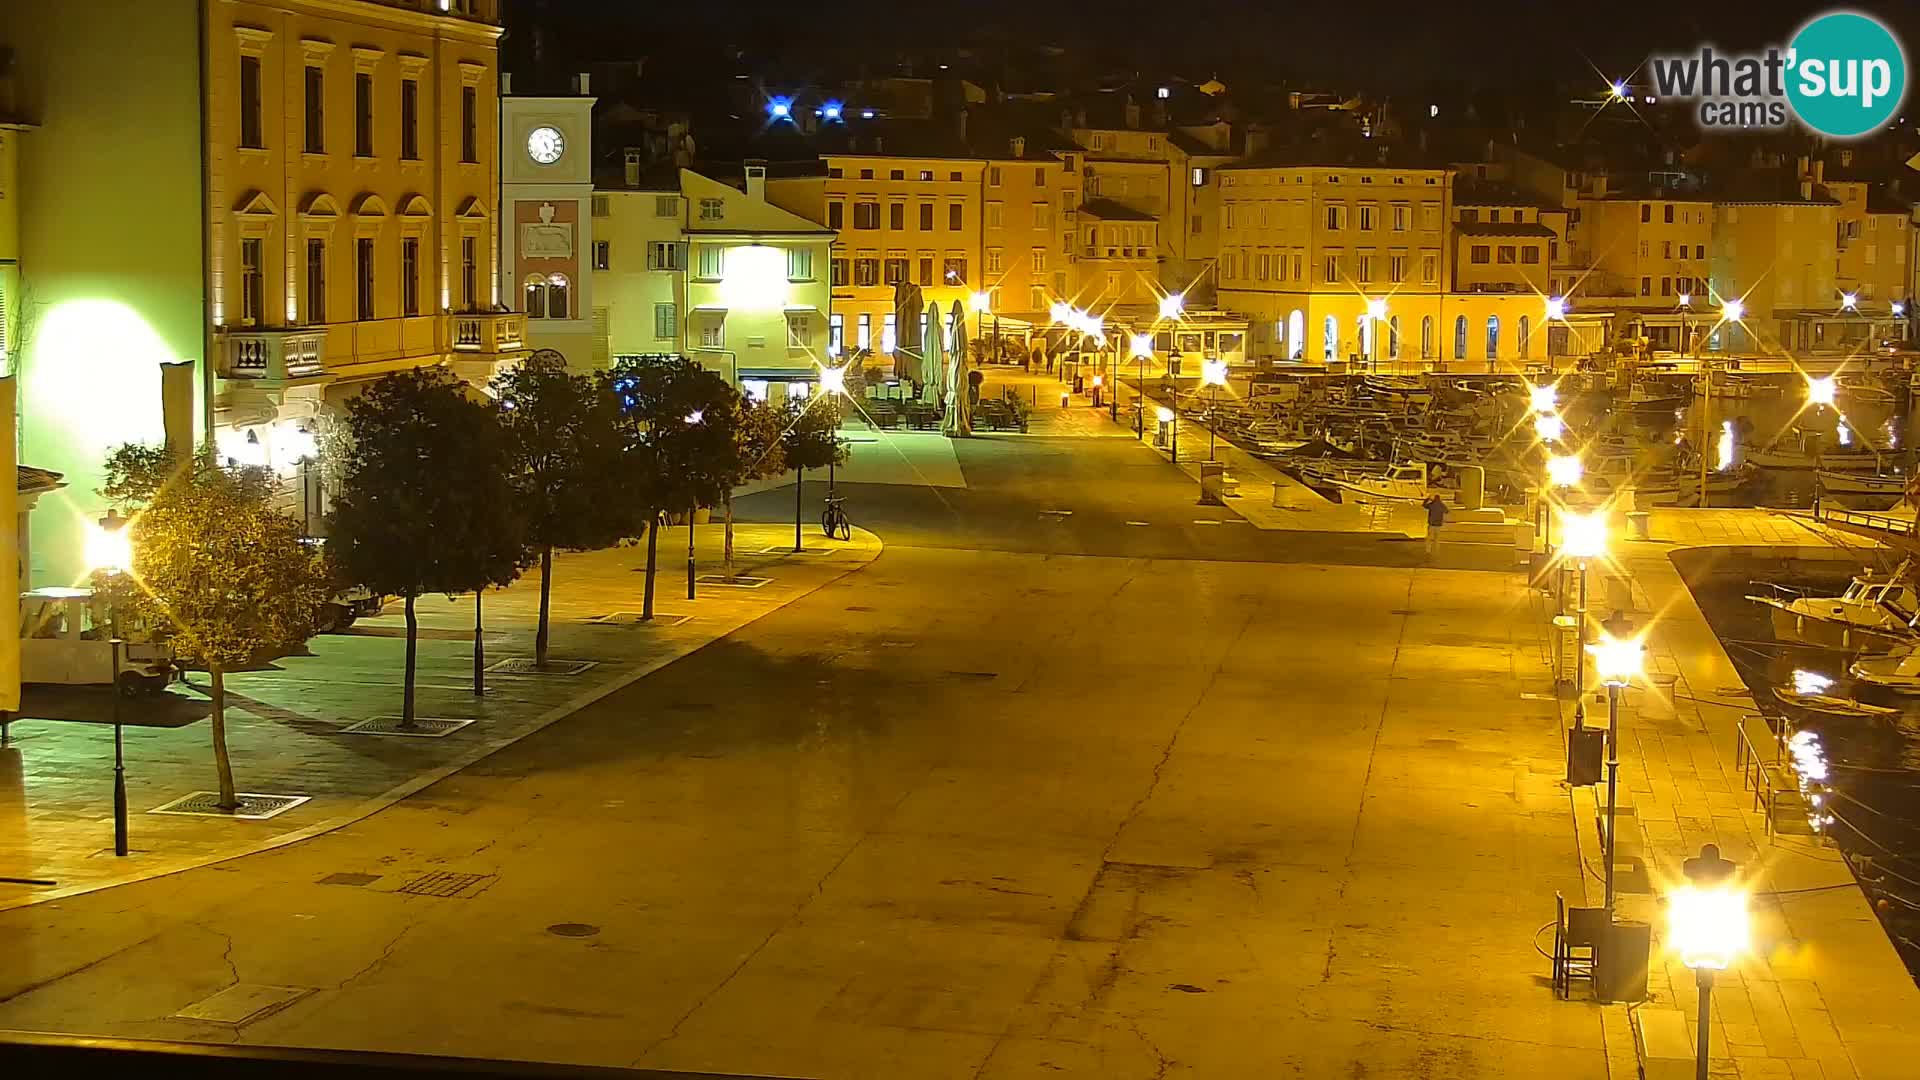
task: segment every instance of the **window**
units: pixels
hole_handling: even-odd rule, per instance
[[[950,285],[964,285],[967,281],[967,260],[963,257],[949,257],[944,260],[944,268],[943,273],[944,283]]]
[[[310,324],[320,324],[326,322],[326,258],[325,241],[320,239],[308,239],[306,243],[306,321]]]
[[[1406,257],[1399,254],[1394,254],[1389,257],[1389,282],[1395,284],[1404,282]]]
[[[905,228],[905,202],[896,201],[889,204],[889,228],[896,230],[901,230]]]
[[[687,246],[684,242],[654,241],[648,245],[648,270],[670,270],[677,271],[686,269]]]
[[[1292,254],[1292,271],[1291,276],[1294,281],[1304,281],[1303,268],[1303,255],[1299,253]]]
[[[1390,359],[1398,359],[1400,352],[1400,321],[1398,315],[1390,317],[1388,325],[1388,354]]]
[[[844,314],[835,313],[829,316],[829,340],[827,344],[827,351],[830,356],[837,356],[844,350]]]
[[[723,198],[713,197],[700,199],[700,209],[699,220],[703,222],[718,222],[724,220],[725,208],[725,202]]]
[[[1373,256],[1368,254],[1362,254],[1357,257],[1357,280],[1361,282],[1369,282],[1373,280],[1372,274]]]
[[[1329,315],[1324,318],[1323,331],[1323,359],[1330,361],[1336,358],[1338,351],[1339,335],[1337,319],[1333,316]]]
[[[1456,316],[1454,331],[1454,359],[1463,361],[1466,357],[1467,343],[1467,319],[1465,315]]]
[[[1521,264],[1538,264],[1540,260],[1540,248],[1535,245],[1526,245],[1520,248]]]
[[[654,306],[654,331],[653,335],[656,340],[671,341],[677,337],[678,329],[677,306],[671,302],[656,302]]]
[[[908,260],[904,255],[898,256],[889,255],[884,262],[883,271],[885,284],[894,285],[906,282],[908,274]]]
[[[1222,227],[1226,230],[1231,230],[1236,228],[1235,221],[1236,204],[1228,203],[1223,206],[1222,215]]]
[[[858,230],[873,230],[879,228],[879,204],[874,201],[863,201],[855,203],[853,208],[854,228]]]
[[[1696,245],[1694,249],[1694,257],[1697,259],[1705,259],[1704,249],[1704,245]]]
[[[529,318],[544,318],[546,310],[545,303],[546,288],[544,280],[536,276],[528,280],[524,287],[524,302],[525,312]]]
[[[1652,293],[1652,278],[1649,276],[1642,276],[1640,286],[1640,296],[1650,296]]]
[[[849,265],[849,260],[843,256],[830,259],[830,285],[837,287],[843,287],[848,285],[850,280]]]
[[[598,270],[610,270],[610,241],[595,241],[593,247],[593,269]]]
[[[1408,225],[1409,207],[1405,204],[1394,204],[1391,209],[1391,226],[1394,231],[1406,231]]]
[[[788,348],[810,349],[812,343],[811,328],[811,315],[807,313],[793,312],[786,315]]]
[[[889,179],[894,180],[904,180],[905,174],[904,170],[898,169],[890,170]]]
[[[985,203],[985,226],[997,228],[1002,226],[1004,216],[1003,203],[997,201]]]
[[[1434,320],[1432,315],[1422,317],[1421,333],[1420,357],[1424,360],[1432,358],[1434,342]]]
[[[1478,209],[1467,208],[1459,210],[1459,221],[1466,223],[1478,222]]]
[[[932,182],[935,178],[934,171],[930,169],[919,170],[918,179],[924,182]]]
[[[696,278],[708,280],[718,280],[723,276],[725,251],[719,244],[700,244],[697,249]]]
[[[724,319],[715,317],[700,326],[700,348],[712,350],[721,349],[725,346],[725,324]]]
[[[375,318],[375,293],[374,289],[375,267],[375,243],[373,239],[364,237],[356,239],[356,281],[357,285],[356,308],[356,319],[366,322]]]
[[[1339,256],[1335,255],[1325,255],[1323,265],[1323,281],[1330,282],[1338,281],[1340,277]]]
[[[239,106],[240,146],[244,148],[263,148],[261,60],[256,56],[241,56],[239,63]]]
[[[1341,230],[1344,226],[1346,218],[1345,207],[1337,205],[1327,205],[1326,210],[1326,229],[1333,231]]]
[[[867,313],[860,313],[857,318],[856,348],[860,350],[868,350],[871,346],[871,315]]]
[[[963,180],[963,176],[961,172],[957,171],[953,171],[948,175],[951,182],[959,182]]]
[[[655,217],[660,218],[672,218],[678,216],[680,203],[678,195],[656,195],[655,200]]]
[[[1500,332],[1500,325],[1498,316],[1489,316],[1486,325],[1485,359],[1492,361],[1497,358]]]
[[[931,231],[934,227],[934,204],[930,202],[923,202],[918,205],[918,216],[919,226],[921,230]]]
[[[1640,221],[1643,223],[1649,223],[1651,219],[1651,208],[1650,204],[1642,203],[1639,208],[1640,212]]]
[[[1046,290],[1043,286],[1035,285],[1030,287],[1030,310],[1037,312],[1044,312],[1049,310],[1049,302]]]
[[[1033,203],[1032,221],[1035,229],[1051,230],[1053,223],[1053,209],[1051,203],[1043,201]]]
[[[404,316],[416,316],[420,314],[420,240],[416,237],[404,237],[401,243],[402,310]]]
[[[881,340],[881,351],[891,354],[895,349],[897,341],[896,330],[896,312],[885,312],[883,318]]]
[[[324,71],[322,67],[310,65],[304,69],[304,152],[311,154],[325,154],[324,119]]]
[[[957,231],[963,229],[963,204],[955,202],[949,205],[948,224],[948,230]]]
[[[829,177],[833,179],[838,179],[843,178],[844,174],[843,167],[829,167]]]
[[[609,217],[611,213],[611,201],[610,196],[602,195],[593,195],[590,201],[591,216],[595,218],[602,218]]]
[[[1663,207],[1664,213],[1664,223],[1671,224],[1675,222],[1675,207],[1671,204],[1667,204]]]
[[[988,167],[987,176],[987,186],[992,187],[997,187],[1001,186],[1002,180],[1002,175],[1001,168],[996,165]]]
[[[1470,262],[1474,264],[1486,264],[1490,262],[1491,256],[1491,248],[1487,245],[1473,245],[1470,249]]]
[[[1672,278],[1663,276],[1660,280],[1660,296],[1671,296]]]
[[[1422,203],[1421,208],[1421,229],[1429,231],[1437,229],[1439,224],[1439,207],[1437,203]]]
[[[1030,253],[1030,270],[1035,276],[1045,272],[1047,259],[1047,252],[1045,248],[1039,247],[1033,247]]]
[[[477,310],[477,290],[478,276],[477,253],[477,237],[467,236],[461,238],[462,280],[462,294],[463,310],[472,311]]]
[[[829,203],[827,207],[827,226],[831,229],[838,231],[844,229],[844,203],[837,201]]]
[[[549,277],[547,291],[547,317],[551,319],[565,319],[569,317],[569,281],[564,275],[554,274]]]
[[[361,72],[355,74],[355,154],[359,157],[373,157],[373,83],[371,73]]]
[[[916,283],[924,287],[934,285],[934,258],[929,255],[921,255],[918,260]]]
[[[1002,249],[996,248],[988,248],[985,253],[985,272],[989,274],[999,274],[1004,273],[1004,254]]]
[[[1530,341],[1530,320],[1528,316],[1523,315],[1518,318],[1516,342],[1517,340],[1518,355],[1523,358],[1527,355]]]
[[[1304,313],[1298,309],[1294,309],[1288,317],[1288,329],[1287,340],[1291,343],[1289,356],[1293,359],[1300,359],[1304,357],[1305,348],[1304,327]]]
[[[788,281],[814,281],[814,271],[813,250],[802,247],[794,247],[787,250],[786,257]]]
[[[1203,167],[1192,167],[1190,175],[1190,180],[1191,186],[1198,187],[1203,187],[1207,185],[1208,179],[1208,170]]]
[[[262,266],[264,242],[260,239],[242,239],[240,245],[241,267],[241,317],[244,325],[259,325],[262,321],[264,301],[264,276]]]
[[[868,287],[878,285],[880,281],[880,260],[874,256],[868,255],[855,258],[854,264],[854,282],[855,286]]]
[[[461,93],[462,141],[462,154],[461,161],[465,163],[476,163],[478,159],[478,121],[477,88],[472,86],[464,86]]]
[[[1369,204],[1364,204],[1359,207],[1359,230],[1370,231],[1376,227],[1376,208]]]
[[[861,169],[859,179],[868,180],[874,179],[874,171],[871,169]]]
[[[416,79],[402,79],[400,90],[401,158],[407,160],[419,160],[418,113],[419,85]]]

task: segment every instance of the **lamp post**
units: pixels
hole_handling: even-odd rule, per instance
[[[1547,458],[1546,468],[1550,494],[1556,489],[1562,492],[1579,484],[1583,474],[1582,462],[1577,455],[1552,454]],[[1549,506],[1541,508],[1545,527],[1544,544],[1549,551],[1552,547],[1551,528],[1553,508]]]
[[[1587,564],[1589,559],[1605,556],[1607,545],[1607,523],[1603,510],[1587,514],[1562,514],[1563,534],[1560,551],[1562,558],[1575,558],[1578,569],[1578,607],[1576,612],[1577,640],[1582,660],[1576,666],[1576,726],[1582,726],[1584,714],[1585,663],[1587,608]]]
[[[1147,361],[1153,351],[1153,336],[1149,334],[1134,334],[1130,340],[1130,349],[1139,364],[1139,374],[1134,411],[1136,420],[1136,437],[1144,437],[1144,392]]]
[[[114,782],[113,799],[115,856],[123,857],[129,854],[128,806],[125,781],[121,677],[124,644],[118,634],[116,606],[109,597],[109,617],[112,711],[114,738]],[[88,534],[85,554],[90,565],[116,579],[132,567],[131,537],[126,529],[127,521],[110,508],[107,513]]]
[[[1374,298],[1367,301],[1367,314],[1368,318],[1367,333],[1368,358],[1370,370],[1378,371],[1380,326],[1386,317],[1387,303],[1384,298]]]
[[[1159,422],[1167,426],[1170,437],[1170,462],[1176,464],[1178,460],[1178,449],[1177,438],[1178,434],[1177,413],[1171,408],[1162,405],[1158,410],[1156,415]]]
[[[1608,772],[1605,845],[1604,906],[1611,924],[1615,898],[1615,857],[1617,842],[1615,833],[1617,798],[1619,701],[1621,689],[1641,675],[1643,649],[1638,638],[1622,640],[1607,634],[1586,649],[1594,661],[1596,674],[1608,689],[1607,768]]]
[[[686,571],[686,582],[687,598],[691,600],[696,599],[695,521],[696,504],[690,504],[688,520],[688,541]],[[690,427],[701,424],[704,419],[703,412],[696,409],[687,416],[687,423]]]
[[[1749,922],[1747,896],[1733,880],[1737,865],[1721,857],[1717,845],[1705,844],[1698,856],[1684,861],[1683,872],[1688,881],[1669,895],[1669,933],[1683,963],[1695,972],[1699,1000],[1697,1026],[1696,1080],[1708,1080],[1710,1055],[1711,996],[1716,972],[1729,967],[1738,954],[1749,948]]]
[[[1226,361],[1215,358],[1204,360],[1202,371],[1202,380],[1209,388],[1208,426],[1209,430],[1209,462],[1214,460],[1216,443],[1217,415],[1217,394],[1220,387],[1226,384],[1228,376]]]

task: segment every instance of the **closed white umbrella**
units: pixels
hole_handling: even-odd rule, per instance
[[[943,432],[950,437],[970,437],[972,433],[971,418],[972,407],[969,391],[969,348],[964,318],[956,301],[954,311],[952,341],[952,359],[948,367],[948,401],[943,423]]]
[[[939,303],[935,301],[929,304],[926,314],[926,332],[922,337],[919,376],[921,384],[920,401],[930,405],[937,404],[945,378],[942,315]]]

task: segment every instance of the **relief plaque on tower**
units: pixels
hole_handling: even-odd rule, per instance
[[[539,223],[528,222],[521,225],[520,252],[522,258],[572,258],[574,254],[574,222],[554,222],[555,208],[550,202],[539,207]]]

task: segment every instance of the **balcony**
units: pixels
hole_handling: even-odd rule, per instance
[[[515,352],[524,348],[526,314],[517,312],[452,314],[452,331],[450,351],[459,354],[494,354]]]
[[[220,376],[224,378],[281,382],[318,375],[323,371],[327,330],[323,327],[297,327],[293,328],[227,328],[222,332],[223,346],[218,352]]]

